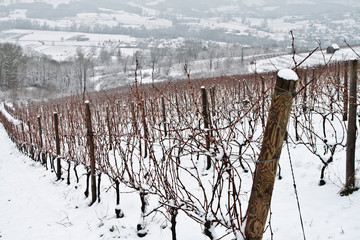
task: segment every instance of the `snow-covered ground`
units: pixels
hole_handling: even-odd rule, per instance
[[[326,53],[326,49],[316,51],[309,57],[310,52],[308,53],[304,53],[296,54],[295,57],[296,64],[300,64],[304,59],[306,59],[302,65],[301,63],[301,67],[312,67],[318,65],[325,65],[330,62],[350,60],[359,58],[360,51],[360,47],[354,47],[353,49],[346,47],[341,48],[333,54]],[[262,72],[277,71],[281,69],[287,68],[291,68],[295,66],[293,58],[293,55],[289,54],[275,57],[258,60],[253,64],[249,66],[249,72]]]

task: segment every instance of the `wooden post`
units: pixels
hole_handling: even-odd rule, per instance
[[[204,122],[204,129],[206,132],[206,150],[209,151],[210,149],[210,128],[209,130],[210,122],[210,117],[208,109],[208,103],[206,90],[204,86],[201,87],[202,97],[202,111]],[[206,166],[206,170],[209,170],[211,167],[211,158],[208,154],[207,157]]]
[[[146,118],[145,104],[146,104],[144,99],[142,99],[141,102],[142,119],[142,123],[144,132],[144,158],[146,158],[148,154],[148,129],[147,125]],[[141,142],[140,143],[141,145]]]
[[[27,123],[29,135],[29,144],[32,145],[33,143],[31,131],[31,127],[30,122],[28,119]]]
[[[302,107],[303,111],[304,114],[307,110],[307,86],[306,88],[307,82],[307,68],[306,70],[305,68],[304,73],[303,83],[305,87],[303,93],[303,98],[302,105],[303,103]]]
[[[340,98],[340,77],[341,67],[340,62],[337,62],[337,72],[336,85],[336,89],[337,99],[339,102]]]
[[[23,144],[27,143],[26,142],[26,139],[24,125],[22,121],[21,124],[21,128],[22,134]]]
[[[61,167],[60,150],[60,140],[59,135],[58,120],[58,116],[57,112],[54,112],[53,117],[54,121],[55,137],[56,154],[57,156],[57,170],[56,172],[57,176],[57,180],[60,180],[61,178]]]
[[[344,107],[343,114],[343,121],[347,121],[348,119],[348,61],[345,61],[344,66],[344,80],[343,103],[343,109]]]
[[[178,124],[182,123],[181,122],[181,117],[179,105],[178,96],[179,95],[175,94],[175,98],[176,110],[178,118]]]
[[[163,125],[165,136],[166,138],[167,134],[167,131],[166,120],[167,122],[166,117],[166,113],[165,104],[164,97],[161,97],[162,111]]]
[[[184,105],[185,111],[183,112],[187,113],[188,111],[187,100],[187,96],[185,91],[183,94],[184,98],[184,102],[185,106]]]
[[[212,112],[211,110],[212,114],[210,115],[214,116],[216,115],[215,108],[216,110],[215,93],[215,86],[212,86],[210,89],[210,96],[211,104]],[[240,87],[240,83],[239,81],[239,85]],[[240,88],[239,91],[240,93]]]
[[[246,95],[247,97],[246,92],[246,81],[247,80],[243,79],[243,99],[246,99]]]
[[[43,146],[42,130],[41,123],[41,117],[39,116],[37,116],[38,129],[39,139],[40,150],[42,150]]]
[[[109,109],[109,105],[107,105],[106,108],[106,121],[109,137],[109,150],[112,150],[112,136],[111,131],[110,118]]]
[[[287,125],[291,110],[292,101],[298,78],[297,74],[293,70],[286,69],[278,72],[274,93],[264,134],[262,147],[256,165],[253,183],[247,211],[247,220],[245,230],[246,240],[261,240],[269,210],[276,173],[277,168],[286,131]]]
[[[39,141],[39,149],[38,158],[39,158],[38,160],[42,162],[43,165],[46,165],[47,162],[46,161],[45,153],[43,151],[43,144],[44,146],[42,134],[41,117],[39,116],[37,116],[38,129]]]
[[[314,68],[312,68],[312,78],[311,82],[312,80],[310,91],[310,99],[312,100],[311,109],[312,110],[314,110],[315,101],[315,97],[314,93],[316,85],[316,78],[315,80],[316,74],[316,69]]]
[[[94,138],[92,128],[91,114],[90,109],[90,105],[89,101],[85,101],[85,119],[87,132],[86,136],[87,140],[87,144],[89,148],[90,168],[91,188],[91,193],[92,199],[90,204],[88,205],[90,206],[95,202],[97,197],[96,190],[96,186],[95,165],[95,155]]]
[[[265,125],[265,81],[264,77],[260,76],[261,78],[261,96],[262,100],[261,109],[261,118],[262,126],[264,129]]]
[[[345,188],[349,190],[355,188],[355,154],[356,132],[356,117],[357,105],[356,101],[357,87],[357,60],[352,60],[351,65],[350,90],[349,88],[350,93],[349,104],[349,114],[347,134],[346,155],[346,175]]]
[[[28,155],[30,158],[36,161],[34,146],[32,137],[31,128],[30,122],[28,119],[27,123],[28,129],[29,138]]]
[[[151,114],[152,116],[152,124],[155,125],[156,123],[156,121],[154,109],[154,100],[152,99],[150,99]]]
[[[135,108],[135,104],[133,100],[131,103],[131,111],[133,123],[134,130],[136,135],[138,134],[138,127],[136,119]]]

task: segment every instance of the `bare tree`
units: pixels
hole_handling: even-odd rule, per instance
[[[79,89],[83,91],[84,94],[87,90],[87,86],[88,74],[93,67],[93,62],[91,58],[91,57],[86,56],[86,54],[83,50],[82,48],[78,48],[76,53],[75,60],[76,75],[79,81]]]
[[[1,84],[3,89],[13,89],[13,90],[17,88],[19,84],[19,77],[18,79],[21,64],[22,64],[24,59],[23,56],[23,52],[21,47],[17,45],[10,43],[2,43],[4,44],[0,44],[0,82]]]

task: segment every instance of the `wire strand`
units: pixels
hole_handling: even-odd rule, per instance
[[[286,143],[287,147],[288,157],[290,164],[291,170],[293,181],[293,185],[296,198],[298,208],[299,216],[301,224],[303,236],[304,240],[306,240],[306,237],[304,227],[302,216],[300,204],[297,190],[295,178],[293,166],[291,157],[290,153],[289,144],[288,140],[286,138]]]

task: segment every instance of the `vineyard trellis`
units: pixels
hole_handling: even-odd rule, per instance
[[[105,91],[85,94],[89,102],[84,103],[82,95],[42,102],[4,104],[4,111],[0,111],[0,119],[8,133],[19,149],[55,172],[58,180],[64,179],[65,173],[69,185],[72,166],[77,182],[81,179],[78,174],[77,166],[83,166],[86,170],[86,197],[91,192],[91,202],[100,201],[100,178],[107,175],[116,191],[116,217],[124,217],[120,204],[120,190],[121,186],[133,189],[139,193],[142,220],[137,227],[139,238],[147,234],[145,219],[155,212],[161,212],[170,221],[173,239],[176,239],[176,218],[179,211],[183,211],[190,219],[202,225],[204,234],[211,239],[218,239],[230,234],[239,239],[246,239],[244,227],[249,215],[244,207],[249,189],[242,189],[242,182],[251,180],[264,135],[263,130],[274,89],[275,73],[255,74],[194,80],[190,79],[190,72],[186,69],[188,76],[187,81],[173,81],[161,83],[143,84],[137,81],[131,86]],[[319,159],[322,166],[320,174],[320,186],[326,183],[326,169],[334,160],[334,156],[339,148],[346,146],[348,90],[348,65],[345,61],[309,69],[295,69],[300,78],[290,120],[291,123],[285,138],[295,146],[304,146]],[[158,199],[158,207],[149,210],[147,206],[149,197]],[[221,232],[220,237],[214,235],[214,228]],[[96,177],[98,177],[98,187],[96,188]]]

